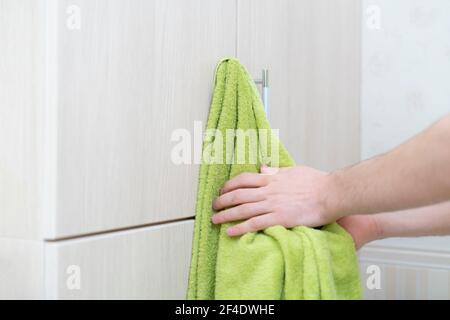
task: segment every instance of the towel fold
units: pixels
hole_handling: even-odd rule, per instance
[[[249,233],[239,237],[228,237],[224,231],[235,222],[217,226],[210,222],[213,213],[212,202],[225,182],[231,178],[243,172],[259,172],[261,163],[279,167],[293,166],[294,162],[269,126],[257,88],[245,68],[234,57],[221,60],[216,70],[214,92],[203,147],[203,157],[199,178],[193,248],[187,299],[359,299],[362,295],[356,254],[353,241],[350,235],[337,224],[333,223],[320,228],[311,228],[300,226],[289,229],[279,226],[273,226],[262,231]],[[258,131],[256,148],[251,142],[252,133],[243,139],[226,139],[231,130],[238,129],[245,132],[251,129]]]

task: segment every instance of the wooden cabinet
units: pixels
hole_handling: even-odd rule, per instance
[[[30,241],[15,239],[0,239],[0,299],[173,299],[182,299],[186,297],[194,220],[187,220],[178,222],[78,238],[56,241]]]
[[[57,36],[55,50],[57,84],[50,89],[55,101],[55,128],[58,138],[56,144],[56,189],[54,221],[48,233],[49,237],[54,238],[176,219],[194,215],[197,174],[197,165],[175,165],[171,160],[171,151],[174,145],[171,141],[171,133],[180,128],[192,130],[195,120],[205,121],[208,114],[215,63],[223,56],[233,55],[235,51],[236,26],[235,22],[236,8],[234,3],[225,0],[203,1],[164,0],[148,1],[99,0],[93,1],[71,1],[55,1]],[[73,12],[67,8],[79,7],[80,22],[79,29],[67,28],[67,22]]]
[[[42,31],[43,18],[38,2],[33,0],[23,1],[0,0],[0,236],[5,237],[34,238],[38,237],[40,221],[39,216],[39,176],[38,151],[40,143],[37,136],[38,118],[38,105],[42,103],[44,87],[41,77],[44,69],[42,65],[42,52],[39,43],[43,40]]]
[[[0,298],[183,298],[186,287],[197,186],[198,164],[176,165],[170,157],[173,148],[172,133],[178,129],[186,129],[194,140],[194,120],[200,120],[204,126],[208,115],[216,63],[224,56],[238,56],[257,79],[262,68],[270,69],[270,121],[298,162],[327,170],[357,161],[359,153],[359,2],[355,0],[235,0],[45,0],[0,0],[0,268]],[[80,270],[81,288],[73,289],[70,284],[76,271]]]
[[[360,107],[361,5],[359,0],[313,0],[246,0],[238,2],[238,48],[237,55],[255,77],[259,77],[263,68],[269,69],[270,103],[269,115],[272,127],[280,130],[280,136],[298,164],[308,165],[325,170],[340,168],[357,162],[360,158],[360,134],[359,127]]]
[[[48,242],[45,247],[45,256],[46,298],[51,299],[182,299],[186,297],[193,230],[193,220],[179,222],[144,228],[140,228],[107,234],[64,241]]]
[[[44,296],[44,250],[45,242],[37,240],[29,240],[17,238],[0,237],[0,300],[9,299],[42,299]]]
[[[198,172],[197,164],[175,165],[171,160],[171,132],[180,128],[192,131],[194,120],[205,121],[209,110],[215,64],[222,57],[236,54],[236,3],[224,0],[202,1],[165,0],[137,1],[114,0],[66,1],[0,0],[0,261],[0,298],[185,298],[194,220],[184,220],[194,215]],[[80,267],[82,286],[78,291],[67,288],[67,264]]]
[[[215,64],[222,57],[236,54],[236,3],[223,0],[204,1],[162,0],[143,0],[47,1],[43,2],[3,0],[1,14],[9,24],[1,32],[7,49],[2,53],[6,70],[1,76],[1,85],[14,90],[1,95],[2,124],[7,125],[0,132],[7,146],[0,163],[6,162],[8,173],[25,169],[31,184],[27,186],[15,177],[4,176],[10,186],[18,190],[14,196],[28,199],[7,199],[6,208],[22,213],[21,217],[7,213],[11,224],[4,227],[6,232],[17,226],[25,215],[29,215],[28,221],[39,220],[34,226],[33,236],[55,239],[158,222],[162,222],[193,216],[198,168],[197,164],[177,165],[171,161],[172,134],[177,128],[192,131],[195,120],[206,122],[209,108]],[[35,210],[25,207],[28,200]],[[38,217],[36,213],[40,208],[43,214]]]

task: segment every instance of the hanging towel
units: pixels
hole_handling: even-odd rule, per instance
[[[248,233],[239,237],[229,237],[225,232],[226,228],[236,223],[217,225],[211,224],[211,217],[213,213],[212,202],[218,195],[220,189],[227,180],[243,172],[258,172],[261,164],[284,167],[294,165],[293,160],[272,131],[266,118],[258,91],[252,79],[244,67],[235,58],[225,58],[218,64],[215,75],[215,87],[203,145],[203,157],[199,178],[193,247],[187,299],[359,299],[361,295],[361,286],[354,244],[350,235],[337,224],[333,223],[319,228],[311,228],[300,226],[289,229],[279,226],[269,227],[263,231]],[[245,152],[245,161],[237,161],[238,139],[229,139],[225,142],[226,132],[230,129],[262,129],[268,131],[267,137],[258,135],[257,162],[253,161],[251,143],[247,143],[248,147]],[[230,142],[232,151],[230,157]]]

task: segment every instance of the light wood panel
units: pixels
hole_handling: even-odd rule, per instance
[[[43,82],[41,77],[43,69],[42,59],[43,55],[43,18],[41,7],[38,2],[31,0],[0,0],[0,237],[19,237],[29,239],[36,239],[39,235],[41,220],[38,215],[38,192],[39,168],[38,157],[39,139],[38,130],[39,126],[38,119],[39,107],[42,100]]]
[[[335,1],[323,0],[238,0],[238,56],[255,77],[260,77],[260,70],[267,67],[270,71],[270,119],[273,127],[280,129],[280,136],[298,163],[309,165],[322,169],[328,170],[348,165],[358,161],[360,157],[359,102],[360,97],[361,5],[359,0],[339,0]]]
[[[45,250],[47,299],[184,299],[186,295],[193,229],[193,220],[164,225],[137,229],[71,240],[52,242],[46,244]],[[75,278],[69,278],[79,275],[79,290]]]
[[[220,57],[234,54],[236,46],[236,3],[225,0],[202,1],[166,0],[149,1],[145,0],[127,1],[123,0],[55,1],[57,16],[57,86],[53,89],[57,99],[57,163],[56,208],[46,238],[56,238],[180,218],[194,215],[198,169],[196,165],[174,165],[171,160],[171,151],[176,142],[171,142],[171,134],[175,129],[184,128],[192,133],[194,120],[205,121],[208,113],[215,65]],[[67,18],[73,18],[74,13],[80,12],[79,29],[66,28]]]
[[[26,240],[11,238],[0,238],[0,300],[5,299],[44,299],[44,242],[37,240]]]

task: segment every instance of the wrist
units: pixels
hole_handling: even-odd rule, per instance
[[[345,210],[345,204],[344,206],[345,198],[345,192],[343,192],[341,178],[338,172],[331,172],[325,176],[324,199],[324,207],[325,215],[334,218],[335,221],[348,215],[349,212]]]
[[[383,233],[383,224],[380,215],[374,214],[376,215],[370,215],[371,221],[372,221],[371,225],[370,237],[370,241],[380,240],[384,238]]]
[[[385,234],[385,230],[383,220],[383,215],[381,214],[373,214],[375,215],[371,215],[372,224],[372,228],[371,235],[372,241],[376,240],[380,240],[386,238]]]

